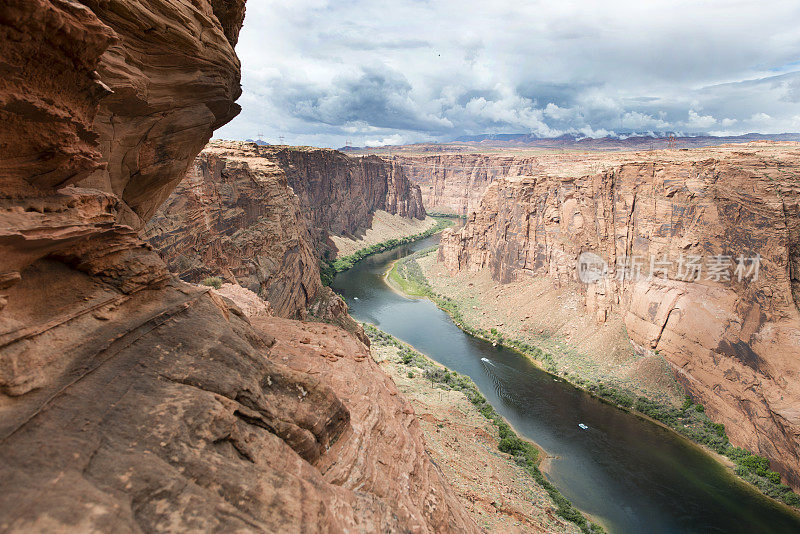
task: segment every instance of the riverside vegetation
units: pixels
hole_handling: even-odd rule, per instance
[[[393,336],[367,323],[363,323],[364,328],[372,344],[378,346],[393,346],[399,349],[398,355],[404,365],[415,368],[436,387],[463,392],[467,399],[475,406],[479,413],[497,428],[500,439],[497,447],[500,451],[511,455],[516,463],[522,467],[541,487],[545,489],[557,507],[556,513],[561,517],[576,524],[586,534],[600,534],[605,532],[601,526],[590,521],[551,483],[539,468],[539,450],[531,443],[519,437],[507,422],[499,415],[470,378],[450,370],[434,362],[408,345],[399,341]],[[413,377],[413,371],[408,372]]]
[[[415,234],[398,238],[393,238],[361,249],[350,255],[330,260],[326,258],[321,260],[320,269],[320,276],[324,285],[330,286],[335,275],[340,272],[352,268],[355,263],[369,256],[395,248],[433,235],[455,224],[451,217],[437,216],[432,216],[437,222],[434,226],[422,232]]]
[[[705,413],[703,405],[694,403],[688,396],[680,407],[651,399],[612,384],[589,381],[575,374],[562,373],[563,377],[576,386],[604,401],[630,412],[642,415],[659,422],[691,440],[727,457],[734,462],[736,475],[753,485],[766,495],[795,508],[800,508],[800,497],[787,486],[781,483],[780,475],[770,469],[768,459],[730,444],[723,425],[712,421]],[[451,298],[434,291],[416,260],[436,251],[438,247],[432,247],[400,259],[394,263],[388,275],[389,281],[406,294],[428,298],[449,315],[459,328],[471,335],[516,351],[530,358],[551,374],[558,375],[559,370],[552,354],[529,342],[504,337],[502,333],[495,329],[486,330],[467,323],[456,302]]]

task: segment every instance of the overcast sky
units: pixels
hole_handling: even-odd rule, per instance
[[[800,1],[782,1],[558,1],[537,2],[493,0],[291,0],[248,0],[246,17],[237,50],[242,62],[242,114],[214,136],[237,139],[256,138],[260,131],[268,141],[325,146],[396,144],[432,140],[446,141],[462,135],[489,133],[530,133],[546,137],[569,133],[594,136],[635,131],[727,134],[800,132]]]

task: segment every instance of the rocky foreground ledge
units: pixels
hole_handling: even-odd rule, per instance
[[[270,532],[478,532],[428,456],[412,409],[369,356],[367,346],[357,337],[334,326],[261,316],[249,319],[237,305],[209,290],[179,281],[137,233],[184,175],[213,130],[236,115],[240,68],[233,49],[244,14],[244,1],[145,1],[6,0],[0,7],[0,63],[7,74],[0,87],[0,282],[0,531],[17,532],[265,531]]]

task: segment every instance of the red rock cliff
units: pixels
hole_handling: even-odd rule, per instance
[[[146,227],[145,236],[167,262],[171,271],[188,281],[198,282],[206,277],[218,274],[257,293],[270,303],[279,315],[290,317],[301,315],[322,296],[331,299],[320,283],[318,256],[333,247],[328,235],[351,235],[369,227],[372,215],[378,209],[410,218],[425,218],[419,189],[406,179],[400,168],[374,157],[350,158],[336,151],[303,147],[263,147],[250,142],[214,141],[200,154],[188,174]]]
[[[318,261],[306,220],[297,197],[288,186],[285,175],[268,161],[260,158],[230,158],[213,150],[206,150],[198,156],[188,174],[146,227],[145,237],[166,261],[171,271],[188,281],[199,282],[207,277],[221,275],[224,279],[250,289],[269,302],[279,316],[294,317],[308,308],[321,291]]]
[[[232,49],[244,13],[242,1],[142,1],[6,0],[0,8],[0,116],[5,127],[0,136],[0,492],[0,530],[11,532],[73,532],[206,531],[476,531],[427,457],[412,410],[368,356],[368,349],[357,338],[333,326],[263,317],[250,321],[231,301],[173,278],[160,258],[124,222],[141,225],[181,178],[212,129],[231,117],[238,88],[238,63]]]
[[[577,177],[550,168],[550,175],[501,178],[490,186],[479,209],[461,230],[444,232],[439,257],[451,270],[490,269],[495,280],[505,281],[533,276],[549,276],[555,283],[570,285],[585,295],[585,310],[602,322],[609,313],[622,313],[631,340],[639,350],[657,350],[670,362],[690,393],[705,405],[713,418],[725,424],[732,442],[766,455],[792,486],[800,486],[800,333],[798,252],[800,245],[799,145],[758,144],[751,147],[731,147],[681,152],[660,152],[660,161],[628,163],[602,173]],[[707,278],[710,272],[703,271],[699,280],[685,280],[674,262],[666,277],[659,271],[649,279],[649,258],[661,259],[665,256],[674,261],[681,256],[703,256],[704,269],[715,256],[761,256],[759,276],[739,279],[730,265],[731,280]],[[610,278],[586,285],[576,282],[576,265],[580,252],[598,253],[609,266]],[[641,280],[617,280],[617,263],[624,257],[644,257]]]
[[[489,184],[498,177],[528,175],[540,169],[535,157],[500,156],[477,154],[446,154],[440,155],[396,156],[386,159],[401,168],[412,182],[420,187],[422,199],[426,210],[432,213],[439,213],[455,215],[466,215],[476,210]]]
[[[408,180],[400,166],[387,162],[375,156],[358,157],[354,158],[334,150],[305,147],[288,147],[253,146],[259,156],[273,162],[286,177],[288,183],[299,198],[316,238],[322,242],[327,234],[342,235],[354,234],[370,226],[372,212],[382,210],[409,218],[424,219],[425,213],[419,188]]]

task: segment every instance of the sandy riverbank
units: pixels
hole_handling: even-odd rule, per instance
[[[489,331],[496,330],[504,339],[515,339],[535,344],[551,354],[559,371],[579,376],[591,382],[613,383],[635,393],[669,403],[679,403],[683,398],[682,390],[677,384],[669,367],[662,357],[650,354],[640,355],[634,351],[626,335],[622,317],[611,316],[602,326],[578,311],[582,304],[580,296],[569,288],[554,287],[550,281],[533,279],[500,284],[493,280],[488,271],[471,272],[463,271],[451,276],[433,253],[416,260],[433,291],[452,299],[469,325]]]
[[[504,533],[531,532],[575,533],[580,532],[577,526],[557,516],[556,507],[545,490],[541,487],[507,454],[498,451],[499,438],[497,428],[481,415],[461,391],[441,389],[426,379],[417,367],[405,365],[398,356],[398,347],[373,344],[372,354],[413,407],[422,428],[428,453],[440,469],[467,511],[480,526],[490,532]]]
[[[350,237],[344,236],[330,236],[338,251],[337,257],[349,256],[360,250],[376,244],[383,243],[391,239],[397,239],[422,233],[436,225],[438,221],[429,215],[424,220],[416,219],[411,219],[391,214],[382,210],[378,210],[373,215],[371,227],[359,235]]]

